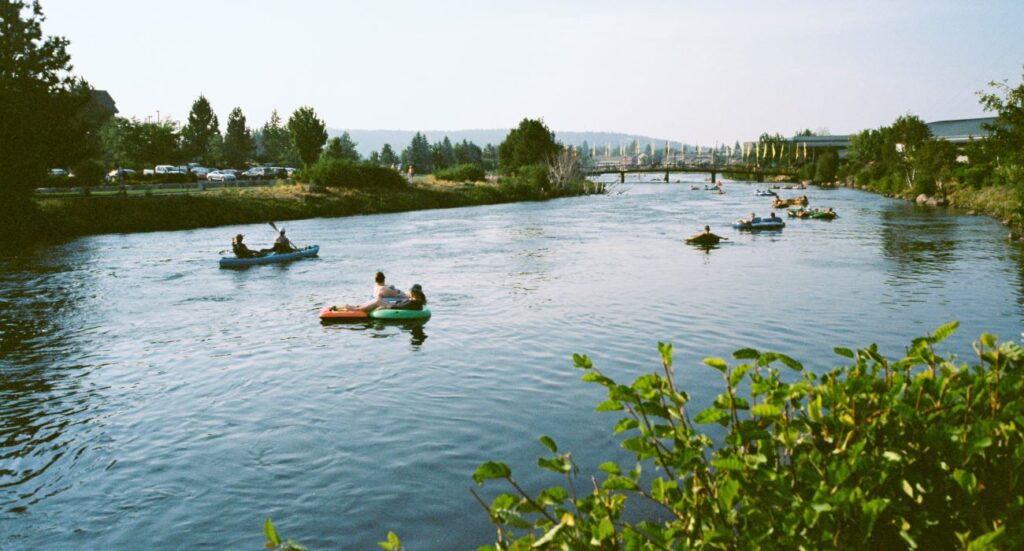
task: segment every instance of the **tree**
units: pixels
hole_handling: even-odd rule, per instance
[[[322,154],[325,158],[358,161],[362,158],[356,149],[356,144],[351,138],[348,132],[344,132],[342,136],[333,138],[328,141],[327,145]]]
[[[1012,89],[1005,80],[1001,82],[991,82],[992,91],[980,95],[982,105],[986,111],[995,112],[997,116],[993,123],[985,125],[985,129],[990,132],[986,146],[998,157],[1001,164],[1006,164],[1024,165],[1024,83]]]
[[[250,129],[246,127],[246,119],[240,108],[236,107],[231,112],[228,117],[222,150],[222,157],[225,164],[232,167],[241,167],[252,158],[255,152],[255,143]]]
[[[930,130],[920,118],[912,114],[898,117],[891,127],[891,133],[890,138],[893,144],[893,148],[900,154],[900,162],[902,166],[908,188],[914,188],[915,171],[914,160],[918,150],[924,142],[930,139],[931,135]]]
[[[293,147],[288,129],[283,126],[281,119],[275,108],[269,120],[259,131],[256,136],[258,145],[258,155],[261,160],[279,165],[286,165],[291,164],[285,161]]]
[[[86,82],[71,75],[71,58],[67,51],[69,43],[64,37],[43,37],[41,24],[45,19],[38,1],[0,0],[0,140],[0,210],[0,223],[7,222],[14,226],[13,218],[8,219],[9,214],[23,214],[33,208],[29,200],[32,190],[44,180],[47,168],[54,166],[68,167],[91,153],[90,145],[96,138],[97,121],[82,115],[91,100],[91,89]]]
[[[386,143],[385,142],[380,153],[380,164],[383,166],[390,167],[401,162],[399,157],[395,153],[390,144]]]
[[[542,121],[524,118],[516,128],[510,131],[506,138],[499,147],[500,161],[500,166],[503,172],[513,173],[523,166],[535,164],[545,164],[563,148],[556,142],[554,133],[550,131]]]
[[[930,139],[921,145],[914,160],[916,178],[915,182],[915,192],[930,195],[942,190],[943,181],[951,179],[953,168],[956,162],[957,150],[955,145],[945,140],[938,140]]]
[[[305,166],[313,165],[319,157],[323,146],[327,139],[326,125],[317,115],[312,107],[300,107],[292,115],[287,124],[294,147],[298,150],[299,156]]]
[[[454,145],[454,152],[456,164],[472,164],[484,168],[483,156],[483,152],[479,146],[467,140],[463,140],[462,142]]]
[[[430,145],[425,135],[419,132],[417,132],[412,139],[409,146],[401,153],[401,160],[404,166],[412,166],[415,173],[424,174],[432,172],[433,168],[433,159]]]
[[[178,129],[175,123],[170,121],[154,122],[140,122],[134,119],[122,127],[121,146],[125,164],[138,167],[177,162],[181,157]]]
[[[456,165],[456,160],[455,153],[449,138],[445,135],[443,141],[435,143],[432,147],[432,153],[434,170],[444,169]]]
[[[184,154],[189,160],[193,160],[205,165],[212,164],[214,137],[219,135],[219,122],[216,115],[213,111],[210,102],[201,94],[194,102],[190,111],[186,125],[181,129],[182,148]]]
[[[815,165],[814,181],[818,183],[828,183],[834,181],[838,170],[838,155],[835,150],[829,149],[818,155]]]

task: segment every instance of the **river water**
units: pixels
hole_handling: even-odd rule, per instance
[[[280,532],[313,548],[374,549],[391,529],[411,549],[464,549],[490,542],[495,533],[469,493],[472,472],[483,460],[506,460],[518,480],[533,490],[562,482],[534,467],[544,433],[575,454],[584,482],[604,459],[627,459],[610,433],[617,415],[592,412],[604,394],[571,367],[573,352],[587,353],[602,370],[623,382],[659,368],[657,341],[674,342],[678,377],[701,409],[721,389],[717,373],[699,362],[747,346],[784,352],[821,372],[842,362],[830,349],[878,343],[886,355],[899,356],[911,339],[955,319],[962,327],[941,349],[967,359],[981,330],[1019,339],[1024,319],[1024,281],[1020,251],[1005,242],[1005,230],[991,219],[928,209],[852,190],[807,189],[812,206],[835,206],[841,217],[833,222],[790,220],[782,233],[745,234],[728,227],[734,219],[752,211],[767,215],[769,200],[753,196],[754,184],[727,182],[725,196],[689,190],[703,175],[672,175],[683,183],[625,183],[608,195],[493,206],[284,223],[293,242],[321,244],[321,259],[235,271],[217,269],[216,254],[239,231],[257,246],[274,237],[268,225],[90,237],[0,258],[0,549],[260,548],[263,518],[272,516]],[[379,269],[399,288],[422,283],[434,316],[424,325],[322,325],[315,314],[325,304],[364,301]],[[706,223],[730,240],[706,253],[681,241]],[[490,483],[480,491],[487,500],[506,487]]]

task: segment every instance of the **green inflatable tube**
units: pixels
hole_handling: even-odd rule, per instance
[[[369,313],[370,317],[375,319],[396,320],[409,320],[426,319],[430,317],[431,313],[429,309],[417,310],[379,309]]]

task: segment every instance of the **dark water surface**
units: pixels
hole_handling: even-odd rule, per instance
[[[909,340],[956,318],[963,326],[943,349],[968,357],[972,340],[983,330],[1018,339],[1024,319],[1021,253],[1004,241],[1005,230],[988,218],[956,215],[850,190],[806,190],[813,206],[834,206],[842,217],[832,222],[791,220],[783,233],[742,234],[727,227],[737,216],[770,210],[751,184],[727,184],[728,195],[715,196],[680,183],[619,185],[610,196],[388,215],[298,221],[285,224],[294,242],[321,244],[321,259],[238,271],[218,270],[215,255],[240,231],[256,246],[274,237],[266,225],[86,238],[0,260],[0,549],[261,548],[263,518],[271,515],[282,533],[315,548],[372,549],[393,529],[410,549],[472,549],[493,539],[493,529],[468,492],[474,467],[488,459],[507,460],[518,480],[533,488],[561,483],[535,468],[541,434],[551,435],[581,463],[583,480],[606,458],[625,458],[610,435],[616,415],[592,413],[604,394],[571,367],[572,352],[588,353],[601,369],[624,381],[658,368],[657,341],[674,342],[680,379],[701,408],[719,391],[717,373],[698,362],[747,346],[786,352],[819,372],[839,363],[832,346],[862,346],[874,341],[890,356],[901,354]],[[378,268],[403,289],[421,282],[435,314],[424,326],[321,326],[315,314],[326,303],[365,301]],[[708,253],[684,245],[681,239],[707,223],[730,240]],[[505,488],[491,484],[482,490],[486,500]]]

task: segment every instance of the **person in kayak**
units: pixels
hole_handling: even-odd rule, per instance
[[[266,254],[262,251],[254,251],[249,249],[247,245],[243,243],[244,235],[242,234],[237,234],[232,242],[232,250],[237,258],[251,258],[260,257]]]
[[[294,252],[298,250],[285,235],[285,229],[281,228],[271,250],[275,254],[284,254]]]

